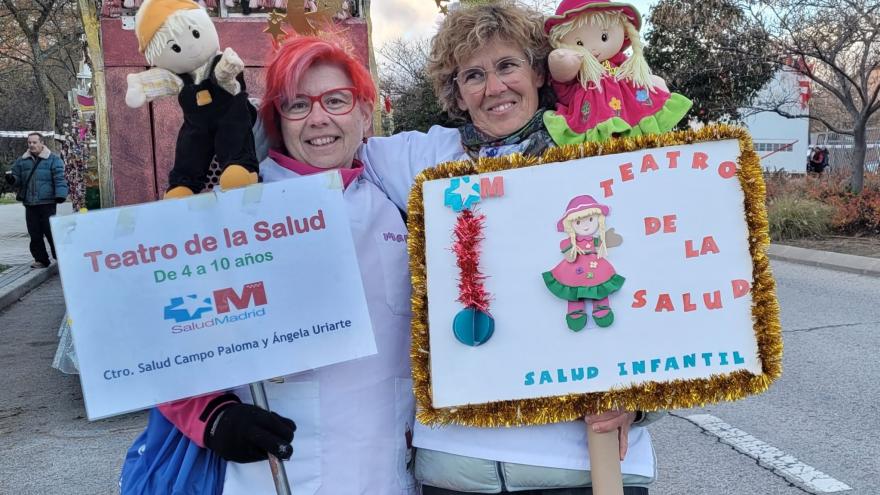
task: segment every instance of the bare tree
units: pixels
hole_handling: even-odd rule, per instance
[[[3,9],[0,13],[0,85],[9,80],[10,73],[26,68],[32,75],[32,81],[39,96],[42,119],[39,125],[50,130],[58,130],[58,110],[65,107],[64,96],[73,84],[81,51],[81,38],[82,31],[78,18],[76,0],[2,0]]]
[[[388,86],[382,86],[384,90],[392,96],[396,96],[418,82],[424,75],[430,51],[430,43],[428,39],[405,40],[398,37],[386,43],[379,49],[380,61],[380,71],[387,80]]]
[[[868,123],[880,108],[880,5],[877,0],[742,0],[750,9],[751,15],[760,22],[770,38],[773,49],[773,61],[779,68],[786,67],[800,72],[811,80],[819,96],[827,102],[832,101],[843,111],[835,112],[812,111],[809,115],[790,112],[790,101],[765,101],[755,105],[759,110],[772,111],[788,118],[809,118],[820,122],[832,132],[853,136],[853,153],[851,187],[853,192],[861,192],[864,178],[864,163],[867,149],[866,134]]]
[[[430,50],[430,43],[426,38],[411,41],[396,39],[385,44],[379,49],[380,61],[379,67],[381,91],[391,97],[394,114],[393,123],[395,132],[411,130],[426,131],[431,125],[456,125],[440,107],[425,70]]]
[[[561,0],[514,0],[517,4],[543,14],[548,15],[554,14],[558,5]]]

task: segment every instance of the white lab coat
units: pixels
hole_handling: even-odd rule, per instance
[[[410,331],[410,284],[406,245],[406,228],[399,211],[382,190],[370,182],[368,174],[363,174],[345,189],[343,197],[348,208],[352,233],[378,351],[375,355],[284,377],[283,383],[265,383],[272,410],[297,422],[293,456],[285,465],[295,495],[337,495],[341,494],[388,495],[417,493],[415,482],[406,468],[412,453],[406,446],[412,434],[414,412],[409,355]],[[275,494],[268,462],[248,464],[228,463],[223,494],[238,495]],[[268,158],[260,164],[260,175],[268,182],[297,177],[294,173]],[[246,402],[250,402],[250,392],[245,388],[234,391]]]
[[[585,423],[581,421],[515,428],[483,428],[452,426],[433,428],[416,422],[413,442],[416,447],[483,459],[535,466],[584,470],[589,468],[589,456],[587,448]],[[388,137],[372,138],[358,150],[358,158],[363,162],[372,181],[380,186],[398,207],[406,209],[409,192],[415,176],[424,169],[445,162],[469,159],[461,146],[459,130],[435,126],[426,133],[407,132]],[[629,433],[629,449],[622,466],[622,473],[655,478],[655,459],[649,433],[645,428],[634,426]]]

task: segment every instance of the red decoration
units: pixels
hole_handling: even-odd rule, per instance
[[[811,88],[811,83],[809,79],[804,78],[799,80],[798,82],[800,90],[800,98],[801,108],[804,109],[808,108],[812,93]]]
[[[479,267],[480,256],[479,245],[483,237],[483,226],[485,215],[475,215],[470,209],[463,209],[459,215],[454,230],[455,241],[452,248],[456,255],[457,265],[460,269],[459,292],[459,301],[466,307],[472,307],[488,313],[489,301],[489,295],[482,284],[486,277],[480,272]]]
[[[811,81],[810,77],[812,74],[813,64],[808,64],[803,56],[801,56],[795,61],[790,57],[786,59],[786,65],[794,69],[798,74],[798,81],[800,100],[801,109],[807,109],[812,96]]]

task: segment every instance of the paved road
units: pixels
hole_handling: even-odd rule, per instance
[[[651,495],[725,495],[729,494],[798,495],[806,493],[703,431],[687,418],[695,414],[711,414],[854,488],[844,494],[869,495],[880,493],[880,435],[878,431],[880,386],[876,355],[880,347],[879,279],[783,263],[774,263],[782,309],[785,347],[784,376],[765,394],[734,403],[677,412],[651,427],[660,461],[659,479],[652,488]],[[113,493],[123,453],[146,421],[143,413],[90,423],[85,420],[78,379],[49,369],[57,340],[56,331],[64,310],[57,276],[0,315],[0,374],[3,378],[0,424],[0,494],[41,495],[47,494],[88,495]]]
[[[102,495],[115,493],[116,481],[124,452],[146,423],[145,414],[128,415],[96,422],[86,421],[78,375],[65,375],[50,368],[57,344],[57,330],[64,313],[64,305],[60,281],[57,275],[0,314],[0,375],[2,379],[2,399],[0,405],[0,495]]]
[[[660,477],[651,493],[675,495],[732,494],[801,494],[805,493],[709,435],[684,418],[693,414],[711,414],[854,488],[842,493],[856,495],[875,495],[880,493],[880,405],[880,369],[877,365],[877,353],[880,349],[880,279],[780,262],[773,264],[781,307],[784,338],[783,375],[767,393],[741,401],[698,409],[678,411],[652,428],[660,463]]]
[[[23,206],[19,203],[7,204],[0,205],[0,247],[0,264],[12,265],[19,264],[28,263],[32,261],[28,248],[29,239],[27,234],[25,222],[25,211]]]

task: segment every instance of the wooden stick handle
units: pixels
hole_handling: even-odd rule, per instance
[[[595,433],[589,425],[587,425],[588,437],[588,444],[590,460],[593,495],[623,495],[623,490],[620,460],[618,434],[617,430],[606,433]]]

